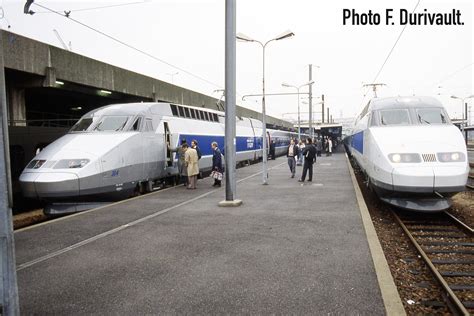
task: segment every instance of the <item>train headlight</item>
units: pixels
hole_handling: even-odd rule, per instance
[[[46,161],[47,160],[32,160],[28,165],[26,168],[31,169],[38,169],[42,167],[40,166],[43,166]]]
[[[388,155],[389,160],[394,163],[417,163],[421,162],[421,158],[419,154],[415,153],[393,153]]]
[[[444,152],[442,153],[438,153],[437,156],[439,161],[442,162],[464,162],[466,159],[464,153],[458,152]]]
[[[392,154],[391,159],[391,161],[395,163],[399,163],[401,160],[401,155],[399,154]]]
[[[54,169],[58,169],[81,168],[88,164],[91,161],[88,159],[63,159],[65,160],[60,160],[54,167]]]

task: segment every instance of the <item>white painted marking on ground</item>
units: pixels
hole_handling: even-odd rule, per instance
[[[180,203],[173,206],[151,214],[141,218],[102,233],[89,238],[77,243],[43,256],[31,261],[21,264],[17,266],[17,271],[20,271],[29,267],[60,255],[88,244],[99,239],[106,237],[112,234],[146,221],[155,217],[163,214],[180,207],[194,202],[215,192],[222,189],[220,188],[218,189],[214,189],[191,199]],[[261,171],[236,181],[238,183],[245,181],[262,173],[262,171]],[[279,167],[287,163],[285,162],[268,169],[271,170]],[[150,196],[151,195],[146,195],[142,197]],[[119,203],[115,203],[114,205],[121,204]]]

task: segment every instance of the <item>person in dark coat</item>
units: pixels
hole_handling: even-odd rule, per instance
[[[198,157],[199,161],[200,160],[202,156],[200,148],[199,148],[197,140],[192,140],[191,144],[191,148],[195,149],[197,153]]]
[[[316,142],[315,146],[316,144],[317,157],[321,157],[323,145],[321,139],[319,138],[317,138]]]
[[[185,138],[184,137],[181,141],[181,146],[180,146],[176,148],[170,148],[170,146],[168,143],[168,148],[169,148],[171,152],[175,152],[177,153],[178,165],[179,182],[184,184],[184,186],[188,186],[188,178],[187,169],[185,163],[185,149],[184,145],[188,146]]]
[[[217,142],[212,142],[211,146],[212,146],[213,153],[212,162],[212,171],[214,175],[213,178],[214,178],[214,182],[213,186],[216,187],[220,187],[221,185],[223,169],[222,166],[222,155],[220,150],[219,150]]]
[[[270,143],[269,153],[271,157],[272,160],[275,160],[276,159],[275,150],[275,146],[276,146],[273,140],[271,140]]]
[[[286,155],[288,160],[288,164],[290,169],[291,175],[292,173],[291,178],[294,178],[296,169],[296,160],[299,154],[299,149],[298,145],[296,145],[294,140],[292,139],[290,140],[290,144],[287,148],[287,152]]]
[[[308,182],[312,182],[313,172],[313,165],[316,160],[316,149],[314,145],[312,143],[312,139],[308,137],[307,142],[307,143],[303,151],[304,163],[303,169],[302,176],[298,181],[299,182],[304,182],[306,177],[307,172],[309,171],[309,175]]]

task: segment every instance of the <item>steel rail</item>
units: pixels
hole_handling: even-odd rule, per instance
[[[450,287],[446,281],[442,276],[438,270],[434,265],[431,260],[419,244],[405,225],[402,221],[394,211],[391,211],[394,217],[414,246],[431,271],[435,278],[441,286],[447,295],[447,298],[451,304],[447,304],[449,308],[454,308],[453,313],[457,314],[466,315],[471,315],[466,308]]]

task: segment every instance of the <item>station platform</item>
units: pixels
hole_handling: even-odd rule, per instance
[[[198,190],[187,190],[182,185],[17,231],[15,235],[21,313],[27,314],[311,314],[365,314],[378,315],[387,313],[364,226],[345,154],[341,153],[318,159],[312,184],[296,182],[302,167],[297,168],[297,176],[291,180],[285,156],[269,162],[269,186],[261,185],[261,163],[238,169],[237,198],[244,200],[241,207],[218,207],[218,202],[224,199],[225,188],[214,189],[210,178],[198,181]]]

